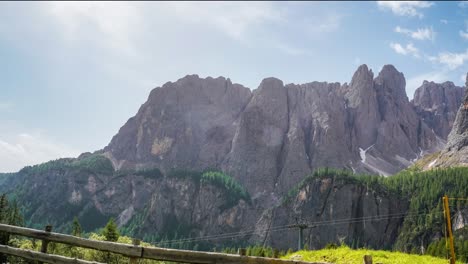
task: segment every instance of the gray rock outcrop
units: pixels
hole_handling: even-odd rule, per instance
[[[204,169],[210,167],[219,167],[230,149],[231,142],[237,127],[237,120],[252,96],[249,89],[237,84],[233,84],[230,80],[222,77],[201,79],[196,75],[189,75],[174,83],[169,82],[151,92],[147,101],[141,107],[136,115],[128,120],[125,124],[113,138],[108,146],[104,148],[105,155],[112,160],[116,169],[129,169],[143,167],[157,167],[164,171],[174,168]]]
[[[452,130],[448,136],[448,140],[444,150],[441,153],[435,160],[431,162],[431,167],[441,167],[464,166],[468,166],[468,75],[467,73],[465,94],[459,107],[453,126]]]
[[[437,136],[446,141],[450,132],[458,110],[463,98],[464,88],[455,86],[452,82],[437,83],[424,81],[421,87],[416,90],[412,102],[419,117],[432,129],[433,129]]]
[[[355,245],[378,246],[382,248],[391,248],[398,235],[403,218],[387,217],[391,215],[404,214],[408,208],[408,202],[396,196],[381,190],[377,190],[363,184],[346,182],[345,180],[332,177],[311,180],[300,188],[291,201],[275,208],[269,216],[262,220],[268,223],[269,227],[266,232],[259,232],[267,244],[280,248],[286,248],[290,246],[292,241],[297,241],[297,236],[298,229],[278,228],[299,223],[306,224],[312,227],[304,231],[305,243],[311,249],[320,249],[329,243]]]

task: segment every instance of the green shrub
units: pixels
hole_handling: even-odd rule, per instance
[[[108,175],[112,175],[114,173],[114,169],[111,161],[107,158],[101,155],[97,154],[93,154],[86,157],[79,159],[75,160],[72,164],[75,168],[87,170],[95,173],[99,173]]]
[[[215,186],[219,187],[227,191],[228,204],[230,206],[236,203],[242,199],[248,202],[251,202],[250,196],[246,189],[230,176],[222,172],[216,171],[209,171],[202,174],[201,178],[201,182],[207,184],[211,184]]]
[[[149,179],[159,179],[163,177],[163,175],[161,171],[157,168],[153,168],[149,169],[145,169],[136,171],[135,174],[136,175],[142,176]]]

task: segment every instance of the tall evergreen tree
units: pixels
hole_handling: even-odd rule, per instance
[[[74,236],[81,237],[82,229],[77,217],[74,217],[74,219],[72,223],[72,235]]]
[[[106,241],[116,242],[118,239],[120,235],[116,224],[113,218],[111,218],[105,227],[102,232],[102,235],[105,237]]]

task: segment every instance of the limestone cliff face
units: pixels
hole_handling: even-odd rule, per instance
[[[444,149],[439,156],[427,166],[431,168],[436,167],[466,166],[468,166],[468,74],[467,74],[465,94],[460,105],[459,104],[458,110],[453,126],[452,130],[448,136],[448,140],[446,145]]]
[[[157,167],[164,171],[173,168],[180,168],[203,169],[209,167],[219,167],[227,154],[230,150],[231,142],[237,127],[236,121],[250,99],[251,95],[250,90],[227,79],[220,77],[216,79],[211,78],[201,79],[196,75],[190,75],[173,83],[169,82],[151,92],[147,102],[142,105],[136,116],[130,118],[104,150],[106,154],[113,162],[116,169],[128,169],[142,167]]]
[[[276,182],[276,177],[280,173],[282,166],[281,156],[284,146],[285,135],[287,132],[289,124],[287,91],[283,84],[280,80],[273,78],[268,78],[263,80],[259,88],[255,90],[251,100],[240,116],[239,121],[232,144],[232,147],[223,164],[223,168],[241,181],[256,198],[258,194],[268,195],[273,189]]]
[[[269,244],[281,248],[287,248],[292,242],[297,240],[297,229],[275,228],[300,223],[307,224],[312,227],[304,231],[305,243],[311,248],[318,249],[322,248],[328,243],[341,243],[365,245],[371,247],[390,248],[398,236],[399,228],[403,221],[403,217],[394,217],[405,213],[408,207],[408,202],[400,198],[396,195],[355,182],[348,182],[347,180],[334,177],[326,177],[313,179],[304,184],[288,202],[272,210],[270,217],[266,217],[261,221],[268,222],[268,229],[264,232],[259,232],[257,239],[261,238]]]
[[[447,140],[448,135],[450,132],[458,110],[463,98],[463,88],[455,86],[452,82],[445,82],[440,84],[432,82],[424,81],[421,87],[416,90],[412,102],[418,114],[431,129],[433,129],[437,136],[445,140]]]
[[[430,153],[442,147],[436,136],[419,117],[408,100],[405,90],[405,79],[402,73],[397,71],[392,65],[385,65],[377,77],[373,79],[373,72],[364,65],[358,69],[349,85],[343,85],[341,89],[346,102],[346,112],[348,125],[345,131],[350,133],[349,142],[354,153],[359,153],[359,159],[351,160],[353,170],[389,175],[407,167],[415,160],[421,157],[425,153]]]
[[[346,168],[358,172],[368,172],[389,175],[405,168],[422,155],[440,149],[442,144],[438,137],[420,117],[406,96],[404,75],[390,65],[385,65],[376,78],[366,65],[361,65],[355,73],[350,84],[315,82],[300,85],[292,84],[284,85],[279,79],[267,78],[253,92],[222,77],[202,79],[195,75],[185,77],[174,83],[168,83],[152,91],[146,103],[142,105],[136,116],[129,119],[103,151],[104,155],[112,160],[116,169],[143,168],[157,167],[165,172],[173,168],[185,168],[194,169],[217,168],[228,172],[245,185],[255,198],[260,198],[274,205],[283,193],[312,171],[320,167]]]

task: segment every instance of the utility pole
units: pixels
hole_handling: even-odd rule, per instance
[[[450,253],[451,257],[450,258],[450,264],[455,264],[456,262],[455,256],[454,245],[452,230],[451,219],[449,208],[449,204],[448,201],[449,199],[447,195],[444,195],[443,197],[444,209],[444,215],[446,220],[446,224],[448,232],[449,237]]]
[[[304,224],[300,224],[295,226],[299,228],[299,233],[298,246],[298,250],[302,250],[303,248],[304,243],[303,242],[303,230],[308,227],[308,226]]]
[[[292,228],[299,228],[298,231],[299,231],[298,235],[298,250],[302,250],[304,245],[304,241],[303,232],[304,229],[309,228],[316,227],[314,226],[310,226],[306,224],[300,223],[299,224],[296,217],[296,224],[290,225],[287,227]]]

